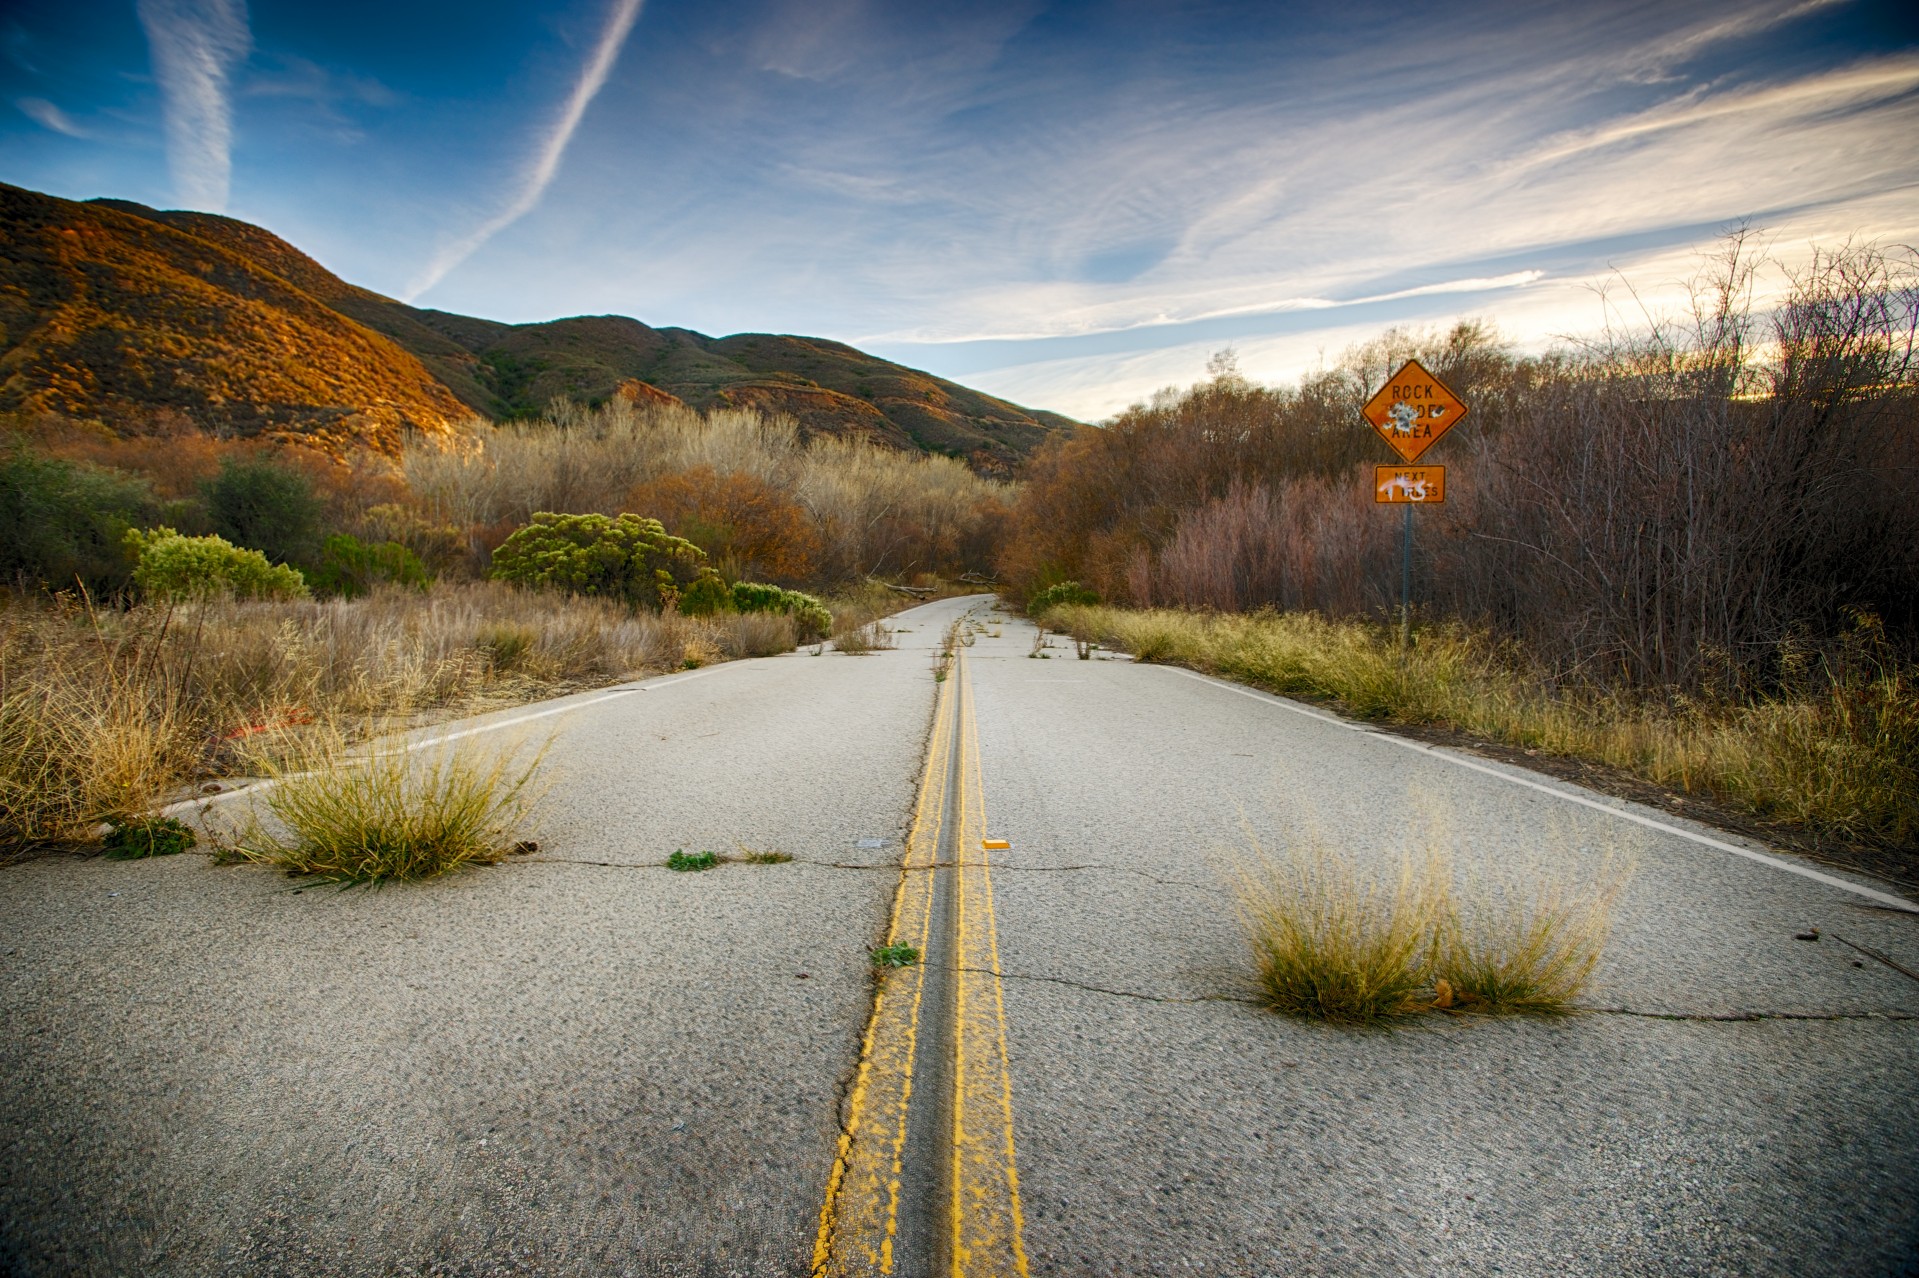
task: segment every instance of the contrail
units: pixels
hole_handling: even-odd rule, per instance
[[[166,147],[177,199],[188,206],[211,212],[224,212],[229,194],[232,127],[228,85],[229,70],[247,56],[251,45],[246,0],[137,0],[137,11],[149,41],[152,66],[162,92]]]
[[[604,84],[642,8],[644,0],[615,0],[605,27],[564,106],[521,181],[518,195],[501,211],[461,239],[441,250],[422,274],[409,284],[403,299],[410,302],[439,281],[494,236],[533,209],[556,174],[570,140],[586,110]]]

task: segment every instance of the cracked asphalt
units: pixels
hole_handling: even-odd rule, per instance
[[[972,599],[902,613],[899,649],[859,658],[802,654],[720,666],[528,726],[556,732],[541,854],[423,885],[347,894],[193,856],[132,863],[53,858],[0,869],[0,1268],[11,1274],[804,1274],[871,992],[865,949],[884,927],[933,705],[932,651],[946,620],[976,605],[990,621],[970,650],[988,829],[1012,842],[993,869],[1027,1257],[1033,1274],[1909,1275],[1919,1239],[1919,984],[1833,939],[1842,936],[1919,970],[1919,922],[1837,889],[1556,799],[1170,669],[1032,651],[1032,628]],[[1383,866],[1415,841],[1440,837],[1483,892],[1635,862],[1587,1014],[1555,1020],[1428,1016],[1395,1031],[1355,1032],[1293,1023],[1257,1007],[1222,870],[1248,851],[1313,836]],[[674,849],[787,851],[796,861],[675,875],[659,865]]]

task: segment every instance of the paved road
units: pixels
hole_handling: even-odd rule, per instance
[[[936,1008],[907,1061],[952,1053],[898,1114],[938,1100],[976,1116],[1003,1100],[1008,1121],[949,1161],[904,1140],[896,1194],[900,1238],[958,1185],[966,1227],[901,1252],[897,1273],[959,1249],[974,1274],[1899,1274],[1919,1250],[1919,1019],[1919,984],[1830,940],[1835,932],[1919,968],[1919,922],[1857,895],[1515,784],[1502,766],[1479,772],[1180,670],[1029,655],[1032,629],[1008,618],[979,629],[952,678],[935,683],[932,651],[945,621],[981,603],[957,600],[906,613],[900,650],[859,658],[797,655],[712,668],[555,716],[557,781],[537,858],[418,887],[345,895],[191,857],[148,863],[48,860],[0,872],[0,1264],[24,1274],[807,1274],[825,1242],[859,1237],[855,1183],[898,1057],[890,1059],[865,952],[916,910],[955,929],[919,966],[888,977],[878,1006]],[[1432,1018],[1405,1030],[1357,1034],[1284,1021],[1247,1003],[1242,946],[1216,871],[1250,836],[1274,846],[1309,829],[1365,858],[1395,856],[1416,818],[1440,814],[1460,860],[1491,883],[1589,867],[1622,848],[1639,862],[1592,1004],[1612,1011],[1553,1022]],[[739,844],[790,851],[799,861],[678,876],[656,867],[669,851]]]

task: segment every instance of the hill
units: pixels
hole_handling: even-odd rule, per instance
[[[279,236],[238,219],[106,199],[79,203],[0,184],[0,409],[49,410],[130,430],[170,417],[241,434],[269,432],[388,447],[405,428],[439,431],[474,413],[498,420],[534,416],[558,395],[596,404],[617,396],[707,408],[737,406],[790,414],[807,434],[858,436],[889,447],[962,456],[983,473],[1006,473],[1070,418],[1024,408],[836,342],[797,336],[746,334],[717,338],[620,316],[592,316],[516,325],[411,306],[345,282]]]

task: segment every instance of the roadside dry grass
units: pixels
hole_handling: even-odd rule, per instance
[[[633,613],[605,601],[526,593],[495,583],[472,583],[418,591],[391,589],[354,600],[268,602],[226,600],[176,606],[96,609],[61,599],[0,599],[0,858],[46,844],[86,842],[106,817],[144,812],[195,779],[243,770],[262,743],[294,748],[320,724],[353,741],[375,730],[503,706],[696,664],[792,649],[790,620],[758,614],[690,618]]]
[[[1494,742],[1597,762],[1688,793],[1705,794],[1781,823],[1848,839],[1904,846],[1919,838],[1919,680],[1885,652],[1867,626],[1843,664],[1802,680],[1803,690],[1787,699],[1707,700],[1606,695],[1530,676],[1512,651],[1456,625],[1419,631],[1410,652],[1401,654],[1388,627],[1331,621],[1312,613],[1238,615],[1068,606],[1048,614],[1048,623],[1080,640],[1106,642],[1131,652],[1138,660],[1180,664],[1287,695],[1332,702],[1357,718],[1413,725],[1441,725]]]

